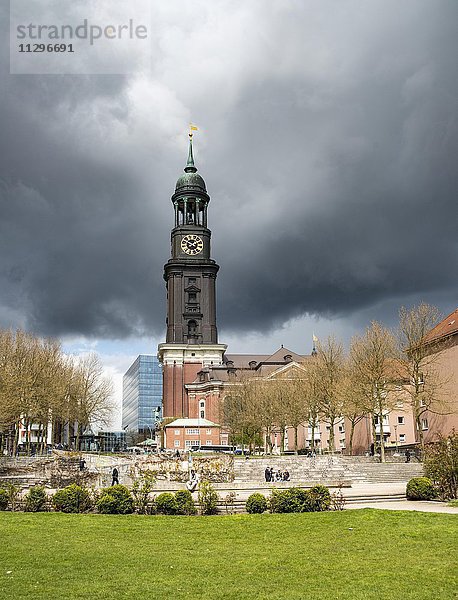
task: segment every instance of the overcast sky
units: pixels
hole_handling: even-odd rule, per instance
[[[172,0],[152,3],[152,64],[128,75],[10,75],[8,59],[8,13],[2,8],[0,107],[0,327],[22,327],[40,334],[60,337],[72,351],[100,350],[111,373],[121,374],[139,352],[155,352],[164,335],[165,293],[162,269],[169,256],[173,213],[170,197],[185,164],[188,122],[196,122],[195,160],[210,193],[209,225],[212,230],[212,253],[221,268],[217,283],[219,339],[233,351],[273,352],[281,343],[300,353],[310,352],[312,331],[320,337],[332,332],[346,340],[375,318],[394,325],[399,307],[429,301],[446,313],[457,307],[458,93],[458,3],[454,0]]]

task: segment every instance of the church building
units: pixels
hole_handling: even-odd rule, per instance
[[[219,343],[216,318],[216,280],[219,267],[211,256],[211,232],[208,226],[208,208],[210,200],[204,180],[194,164],[192,131],[189,135],[189,152],[184,174],[179,177],[171,200],[174,211],[174,226],[171,232],[171,256],[164,268],[167,296],[166,341],[158,347],[158,356],[163,368],[163,416],[165,420],[166,448],[183,449],[197,443],[228,443],[227,435],[219,426],[219,404],[226,391],[233,386],[237,372],[244,371],[259,377],[294,361],[302,361],[305,357],[283,348],[271,355],[226,355],[227,345]]]
[[[178,178],[172,200],[174,215],[174,225],[171,232],[171,256],[164,268],[167,296],[166,341],[158,346],[158,357],[163,369],[163,444],[166,448],[182,451],[194,446],[229,444],[228,433],[220,424],[220,411],[222,400],[242,381],[253,378],[265,379],[288,378],[290,370],[303,368],[304,364],[313,358],[314,350],[308,355],[300,355],[282,346],[272,354],[258,355],[227,354],[227,345],[219,343],[216,313],[216,281],[219,267],[211,256],[211,232],[208,226],[208,209],[210,201],[205,182],[194,164],[192,131],[189,135],[189,151],[184,173]],[[326,449],[330,436],[330,426],[321,421],[313,432],[306,422],[298,427],[298,448]],[[394,441],[408,444],[416,441],[411,418],[407,421],[403,414],[392,413],[389,418],[394,422],[394,437],[388,420],[383,426],[384,438]],[[282,431],[272,431],[270,442],[279,449],[285,450],[294,448],[292,428],[287,427]],[[344,452],[348,444],[348,432],[343,418],[334,424],[334,437],[336,449]],[[369,443],[367,439],[362,439],[358,451],[363,453]]]

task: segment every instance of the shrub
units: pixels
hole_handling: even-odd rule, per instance
[[[2,488],[0,488],[0,511],[3,511],[7,509],[9,501],[9,495],[7,490]]]
[[[237,495],[236,492],[229,492],[224,498],[223,500],[225,505],[225,509],[227,514],[233,514],[234,510],[234,506]]]
[[[304,512],[308,511],[307,505],[308,501],[308,491],[297,488],[291,488],[281,491],[273,490],[269,499],[269,508],[272,513],[283,513]]]
[[[17,506],[18,501],[20,496],[20,488],[14,485],[15,484],[8,483],[6,489],[8,496],[8,500],[12,511],[15,511]]]
[[[430,478],[437,489],[441,498],[446,499],[453,499],[458,497],[458,433],[453,430],[449,436],[445,437],[441,436],[438,441],[427,445],[425,449],[425,458],[424,462],[425,470],[425,475]]]
[[[196,515],[197,511],[191,492],[187,490],[180,490],[175,493],[175,500],[177,508],[177,514],[184,515]]]
[[[345,506],[346,502],[346,500],[343,494],[342,489],[342,485],[339,485],[339,489],[331,495],[331,509],[336,511],[343,510]]]
[[[163,492],[157,496],[156,501],[156,511],[161,514],[170,515],[178,514],[177,513],[178,506],[175,497],[172,493],[168,492]]]
[[[309,490],[305,490],[297,488],[291,488],[281,491],[273,490],[269,500],[269,508],[271,512],[276,513],[311,512],[315,512],[328,510],[331,505],[331,496],[329,490],[324,486],[318,485],[313,487]]]
[[[47,498],[47,494],[44,486],[37,485],[30,488],[25,497],[25,504],[24,508],[26,512],[39,512],[45,510]]]
[[[308,500],[309,512],[319,512],[329,510],[331,503],[331,495],[328,488],[322,485],[318,485],[311,488],[308,492]]]
[[[124,485],[117,484],[117,485],[106,488],[102,491],[101,495],[96,504],[98,512],[105,514],[129,514],[133,512],[134,508],[134,503],[130,492]]]
[[[204,482],[199,482],[198,493],[198,498],[200,506],[201,512],[204,515],[209,515],[216,514],[217,512],[218,495],[213,487],[210,482]]]
[[[90,510],[93,504],[91,496],[87,489],[76,484],[71,484],[55,493],[52,499],[53,505],[56,510],[66,513],[82,513]]]
[[[140,479],[135,481],[132,487],[132,493],[134,500],[135,510],[140,514],[147,514],[152,512],[150,504],[150,494],[154,487],[155,479],[154,475],[147,473]]]
[[[260,493],[252,493],[248,498],[246,504],[246,509],[248,513],[253,514],[261,514],[267,510],[267,501],[265,497]]]
[[[406,492],[406,496],[408,500],[431,500],[437,496],[436,490],[435,490],[432,482],[429,478],[425,477],[416,477],[418,478],[413,478],[407,483]]]

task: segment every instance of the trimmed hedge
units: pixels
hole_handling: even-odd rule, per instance
[[[437,492],[432,482],[429,478],[425,477],[416,477],[418,478],[413,478],[407,483],[406,490],[406,496],[408,500],[430,500],[437,497]]]
[[[261,514],[267,510],[267,501],[265,497],[260,493],[252,493],[248,498],[246,504],[246,509],[248,513],[253,514]]]
[[[124,485],[117,484],[117,485],[106,488],[102,490],[102,493],[96,504],[98,512],[104,514],[131,514],[134,510],[134,502],[130,491]]]
[[[87,489],[76,484],[72,484],[54,493],[52,500],[55,510],[66,513],[83,513],[88,511],[92,508],[93,504],[90,493]]]
[[[156,501],[156,511],[161,514],[168,515],[173,515],[177,514],[178,506],[174,494],[169,492],[163,492],[157,496]]]
[[[175,493],[175,501],[177,509],[176,514],[183,515],[193,515],[197,514],[197,510],[191,492],[188,490],[180,490]]]
[[[317,512],[329,510],[331,503],[331,496],[329,490],[325,486],[317,485],[308,490],[296,488],[290,488],[282,491],[274,490],[269,498],[269,508],[272,513],[286,513],[309,512]]]

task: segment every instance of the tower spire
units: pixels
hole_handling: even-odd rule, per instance
[[[199,129],[190,122],[190,128],[188,136],[189,136],[189,146],[187,163],[184,171],[188,173],[192,173],[197,172],[197,168],[195,167],[193,155],[192,141],[193,135],[193,131],[197,131]]]

